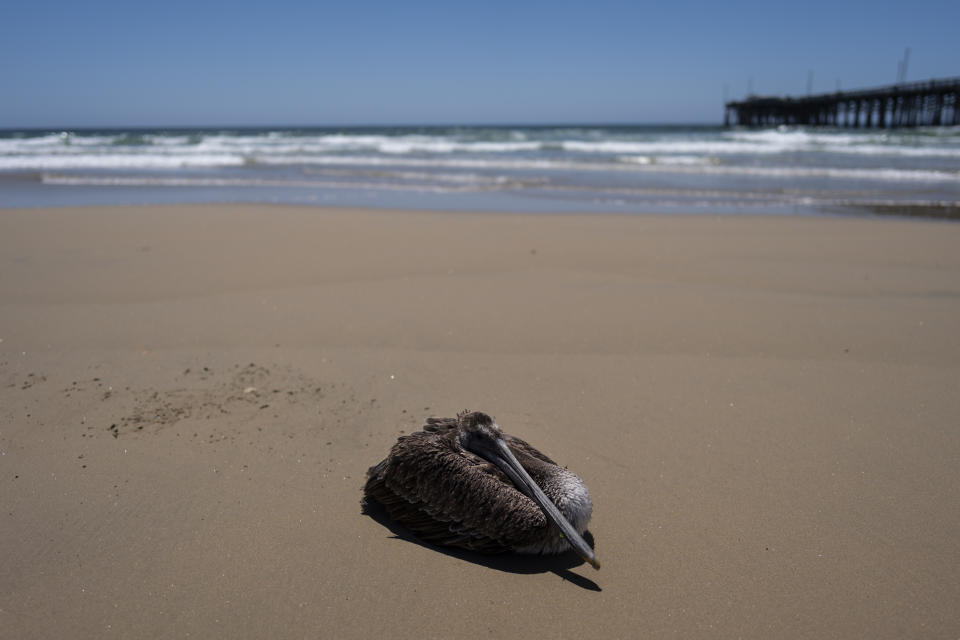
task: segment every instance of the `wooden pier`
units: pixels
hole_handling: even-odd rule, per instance
[[[813,95],[801,97],[751,96],[744,100],[728,102],[725,106],[725,125],[755,126],[800,125],[846,127],[877,127],[960,126],[960,77],[894,85],[880,88]]]

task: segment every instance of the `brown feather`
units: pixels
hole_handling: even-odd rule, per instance
[[[441,545],[454,546],[487,553],[499,553],[531,547],[559,532],[536,504],[516,487],[499,468],[460,446],[459,414],[458,418],[428,418],[421,431],[400,437],[384,460],[369,469],[364,491],[365,499],[373,499],[383,506],[391,518],[402,524],[423,540]],[[559,468],[552,460],[521,439],[504,434],[502,438],[527,471],[549,495],[551,473]],[[564,546],[563,540],[555,540],[554,545]]]

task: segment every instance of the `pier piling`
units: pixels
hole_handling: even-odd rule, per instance
[[[859,127],[873,128],[931,126],[960,126],[960,77],[866,89],[796,97],[762,96],[749,96],[746,100],[725,102],[724,125],[755,126],[800,125]]]

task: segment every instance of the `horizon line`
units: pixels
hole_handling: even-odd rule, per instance
[[[722,118],[714,121],[661,122],[619,121],[601,122],[593,121],[519,122],[487,123],[479,122],[403,123],[381,124],[364,123],[348,124],[305,124],[301,123],[287,124],[188,124],[170,125],[142,124],[120,125],[74,125],[0,126],[0,131],[5,132],[63,131],[92,130],[100,131],[111,130],[192,130],[257,129],[326,129],[445,128],[541,128],[624,127],[698,127],[723,126]]]

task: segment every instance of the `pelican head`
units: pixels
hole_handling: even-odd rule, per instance
[[[537,504],[547,518],[555,524],[577,554],[596,569],[600,566],[594,552],[586,542],[532,478],[516,458],[505,442],[500,428],[489,415],[479,412],[463,412],[457,415],[459,430],[459,440],[462,447],[494,464],[504,472],[518,489]]]
[[[473,451],[473,447],[479,442],[493,443],[498,440],[502,440],[503,434],[498,424],[487,414],[480,412],[460,412],[457,417],[459,429],[459,438],[461,446],[468,450]]]

